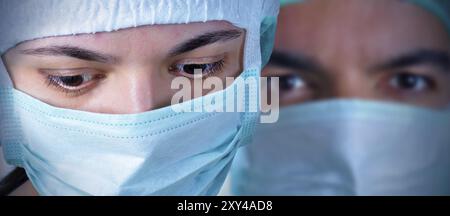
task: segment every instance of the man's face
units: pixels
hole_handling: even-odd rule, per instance
[[[263,76],[280,76],[280,105],[287,105],[322,99],[337,98],[356,98],[395,101],[415,105],[440,108],[450,104],[450,64],[449,59],[450,37],[443,24],[437,17],[416,5],[398,0],[344,0],[338,1],[315,0],[288,6],[281,9],[275,44],[275,51],[269,64],[263,72]]]
[[[143,112],[170,105],[171,98],[178,91],[171,88],[171,82],[175,77],[184,76],[194,80],[194,69],[202,69],[202,77],[195,76],[195,79],[203,79],[210,76],[217,76],[223,80],[227,77],[237,77],[242,70],[243,51],[245,32],[241,29],[237,28],[226,22],[218,21],[177,25],[159,25],[125,29],[116,32],[45,38],[22,43],[7,52],[2,58],[16,88],[44,102],[59,107],[102,113],[118,114]]]

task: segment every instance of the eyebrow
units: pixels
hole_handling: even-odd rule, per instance
[[[198,36],[189,40],[178,45],[173,49],[169,52],[169,56],[174,56],[182,54],[196,49],[204,46],[218,42],[224,42],[235,39],[241,36],[242,35],[242,31],[236,30],[220,30],[222,31],[218,31],[206,33]]]
[[[307,71],[316,72],[320,72],[324,71],[322,67],[313,59],[300,54],[295,54],[283,51],[278,50],[274,50],[272,54],[268,64],[272,66],[276,66],[283,67],[291,69]]]
[[[62,56],[75,58],[87,61],[93,61],[103,63],[114,63],[118,61],[118,58],[114,56],[105,54],[99,52],[78,47],[74,46],[69,46],[65,45],[63,46],[56,46],[42,47],[34,49],[30,49],[22,50],[21,53],[29,55],[44,56]]]
[[[422,49],[424,50],[413,51],[413,52],[401,55],[390,60],[385,63],[383,63],[374,67],[375,70],[383,70],[396,69],[420,65],[431,65],[440,68],[445,71],[448,71],[450,68],[450,57],[448,52],[442,51],[432,50],[428,50]]]

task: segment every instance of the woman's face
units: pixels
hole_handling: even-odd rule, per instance
[[[157,25],[126,29],[114,32],[55,37],[40,39],[22,43],[5,53],[3,57],[5,65],[16,88],[46,103],[59,107],[101,113],[122,114],[143,112],[170,105],[171,97],[179,90],[171,88],[171,81],[176,77],[183,76],[193,80],[194,69],[201,68],[203,76],[195,79],[203,79],[210,76],[217,76],[223,80],[227,77],[237,77],[242,70],[243,51],[245,32],[241,29],[237,28],[226,22],[218,21],[175,25]]]
[[[275,50],[269,65],[263,72],[263,76],[280,76],[280,105],[287,105],[320,99],[339,98],[357,98],[394,101],[427,107],[443,107],[450,104],[450,64],[449,60],[450,46],[449,34],[439,19],[425,10],[413,4],[398,0],[348,0],[342,1],[315,0],[300,4],[291,5],[281,9],[275,45]]]

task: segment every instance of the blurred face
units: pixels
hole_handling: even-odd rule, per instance
[[[344,0],[338,1],[314,0],[299,4],[295,4],[282,8],[280,13],[274,53],[268,67],[263,72],[263,76],[280,76],[280,102],[282,106],[321,99],[340,98],[354,98],[393,101],[421,106],[440,108],[450,104],[450,65],[449,60],[450,36],[439,19],[425,10],[410,3],[398,0]]]
[[[3,55],[4,62],[16,88],[44,102],[59,107],[101,113],[121,114],[143,112],[170,105],[171,97],[179,90],[170,88],[172,80],[176,77],[183,76],[194,80],[194,69],[201,69],[202,76],[195,79],[204,79],[210,76],[217,76],[223,80],[227,77],[237,77],[242,70],[243,49],[245,33],[242,29],[237,28],[226,22],[214,21],[213,22],[176,25],[157,25],[126,29],[114,32],[45,38],[22,43]]]

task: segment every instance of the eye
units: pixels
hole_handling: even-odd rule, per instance
[[[60,71],[50,70],[52,71],[44,71],[46,74],[46,81],[48,85],[54,87],[58,90],[71,95],[72,96],[77,96],[83,93],[95,84],[99,79],[102,79],[106,76],[103,74],[86,72],[84,73],[69,75],[58,75],[66,72]],[[72,73],[74,72],[69,72]]]
[[[49,76],[50,80],[55,83],[61,86],[61,87],[70,88],[76,88],[83,85],[83,84],[92,80],[93,78],[94,77],[90,74],[81,74],[83,75],[65,76]]]
[[[176,64],[170,67],[169,70],[172,73],[176,75],[182,75],[190,78],[194,78],[197,76],[201,75],[201,77],[203,77],[207,75],[211,75],[219,72],[223,70],[224,64],[225,63],[223,59],[221,60],[209,63],[182,63]],[[198,72],[201,74],[196,74],[196,72]]]
[[[302,75],[297,72],[287,72],[290,74],[285,74],[271,77],[278,77],[279,81],[279,100],[280,106],[286,106],[305,102],[313,99],[314,97],[315,91],[313,87],[314,86],[312,80],[303,78]],[[267,91],[272,91],[271,86],[270,76],[269,75],[267,82],[268,87]],[[269,92],[268,95],[272,95]]]
[[[305,86],[305,82],[303,80],[300,75],[293,73],[295,74],[291,74],[280,76],[279,79],[279,86],[281,91],[289,91],[301,88]]]
[[[420,92],[429,90],[433,88],[434,87],[434,83],[432,79],[431,79],[426,76],[418,75],[410,73],[402,72],[404,73],[399,73],[397,74],[389,80],[389,85],[397,89],[408,91]]]

